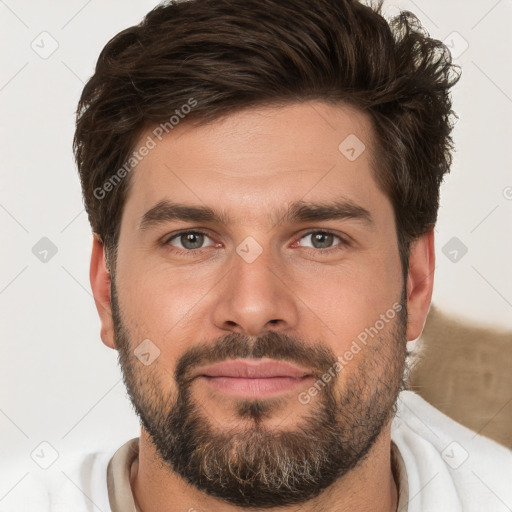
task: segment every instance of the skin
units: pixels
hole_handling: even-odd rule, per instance
[[[173,387],[172,375],[179,357],[194,343],[233,333],[257,336],[268,329],[319,341],[337,355],[344,355],[357,335],[373,324],[400,299],[403,284],[392,204],[377,185],[370,166],[372,127],[368,116],[346,105],[333,106],[317,100],[283,107],[250,108],[200,128],[182,121],[136,167],[122,217],[116,266],[116,289],[125,324],[135,345],[148,338],[161,350],[156,364],[168,387]],[[398,501],[390,463],[390,422],[386,424],[365,459],[320,495],[304,504],[265,510],[324,511],[394,511]],[[232,511],[244,510],[197,490],[161,464],[147,432],[141,428],[139,459],[132,469],[132,489],[141,510],[165,512],[184,510]],[[406,285],[408,318],[406,333],[407,340],[417,339],[423,329],[432,294],[434,262],[433,231],[428,232],[412,244]],[[273,220],[291,201],[325,202],[345,197],[370,211],[374,223],[369,226],[353,218],[274,225]],[[138,229],[142,215],[162,199],[224,211],[231,218],[228,224],[197,223],[170,221],[146,230]],[[106,266],[104,248],[98,236],[94,237],[90,276],[96,305],[101,319],[101,339],[108,347],[116,348],[110,298],[110,276]],[[244,427],[244,420],[235,415],[235,400],[225,395],[212,393],[205,384],[195,383],[191,393],[213,424],[223,429]],[[269,428],[290,430],[307,412],[294,391],[281,394],[281,404],[263,422]],[[201,250],[187,257],[172,250],[179,247],[179,237],[169,246],[161,243],[179,230],[200,228],[210,233]],[[348,246],[335,237],[330,252],[312,247],[307,230],[328,231],[351,240]],[[349,161],[337,148],[349,134],[355,134],[367,147],[355,161]],[[237,254],[236,247],[249,235],[262,247],[262,252],[250,265]],[[364,351],[347,364],[336,383],[338,393],[371,353]],[[141,142],[151,134],[151,128],[139,138]],[[390,334],[390,323],[382,331]]]

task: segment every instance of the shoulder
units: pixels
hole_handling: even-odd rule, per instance
[[[392,424],[391,437],[403,458],[409,483],[409,495],[411,510],[421,510],[425,512],[432,510],[469,511],[505,512],[512,509],[512,452],[505,447],[459,424],[438,410],[413,391],[403,391],[399,396],[397,404],[397,412]]]
[[[5,512],[76,512],[82,512],[94,510],[110,511],[107,482],[107,466],[114,453],[119,449],[119,445],[114,447],[103,447],[93,451],[81,451],[76,449],[58,454],[58,458],[47,468],[39,468],[12,461],[5,472],[6,476],[17,475],[12,483],[10,492],[5,495],[0,504],[0,511]],[[2,475],[2,481],[6,480]]]
[[[116,446],[106,447],[90,452],[73,451],[65,455],[59,469],[59,474],[52,483],[50,489],[50,495],[52,507],[52,512],[58,512],[100,510],[107,512],[111,510],[109,501],[107,481],[107,469],[109,462],[122,443]]]
[[[51,512],[50,495],[44,478],[41,477],[39,470],[31,465],[27,465],[24,461],[13,459],[5,460],[3,459],[0,465],[0,510],[3,512]]]

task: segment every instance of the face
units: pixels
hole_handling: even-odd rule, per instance
[[[150,130],[140,138],[140,146],[152,136],[156,143],[133,172],[121,222],[116,269],[111,298],[115,342],[128,391],[142,424],[165,464],[199,489],[237,505],[266,507],[298,503],[313,497],[357,465],[368,452],[389,420],[402,383],[406,338],[406,290],[402,277],[392,205],[377,185],[371,168],[372,134],[369,118],[352,108],[311,102],[273,108],[249,109],[202,127],[184,122],[159,141]]]

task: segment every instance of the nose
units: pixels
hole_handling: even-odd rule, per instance
[[[264,250],[254,261],[248,262],[237,253],[233,254],[229,271],[216,289],[215,302],[212,313],[215,326],[224,331],[243,333],[252,336],[256,336],[267,330],[278,330],[283,331],[293,329],[297,324],[299,316],[297,298],[293,291],[293,286],[284,268],[285,262],[277,262],[269,250]]]

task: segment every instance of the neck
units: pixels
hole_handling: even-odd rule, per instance
[[[334,510],[338,512],[396,512],[398,497],[397,486],[394,480],[391,463],[390,424],[381,433],[376,442],[367,455],[354,469],[335,482],[318,496],[307,502],[285,507],[265,508],[265,512],[328,512]],[[130,479],[135,502],[137,506],[137,512],[167,512],[205,510],[212,512],[242,512],[244,508],[232,505],[216,497],[210,496],[190,485],[178,475],[163,465],[146,431],[142,429],[139,444],[139,456],[132,466]],[[253,512],[262,512],[254,507]]]

